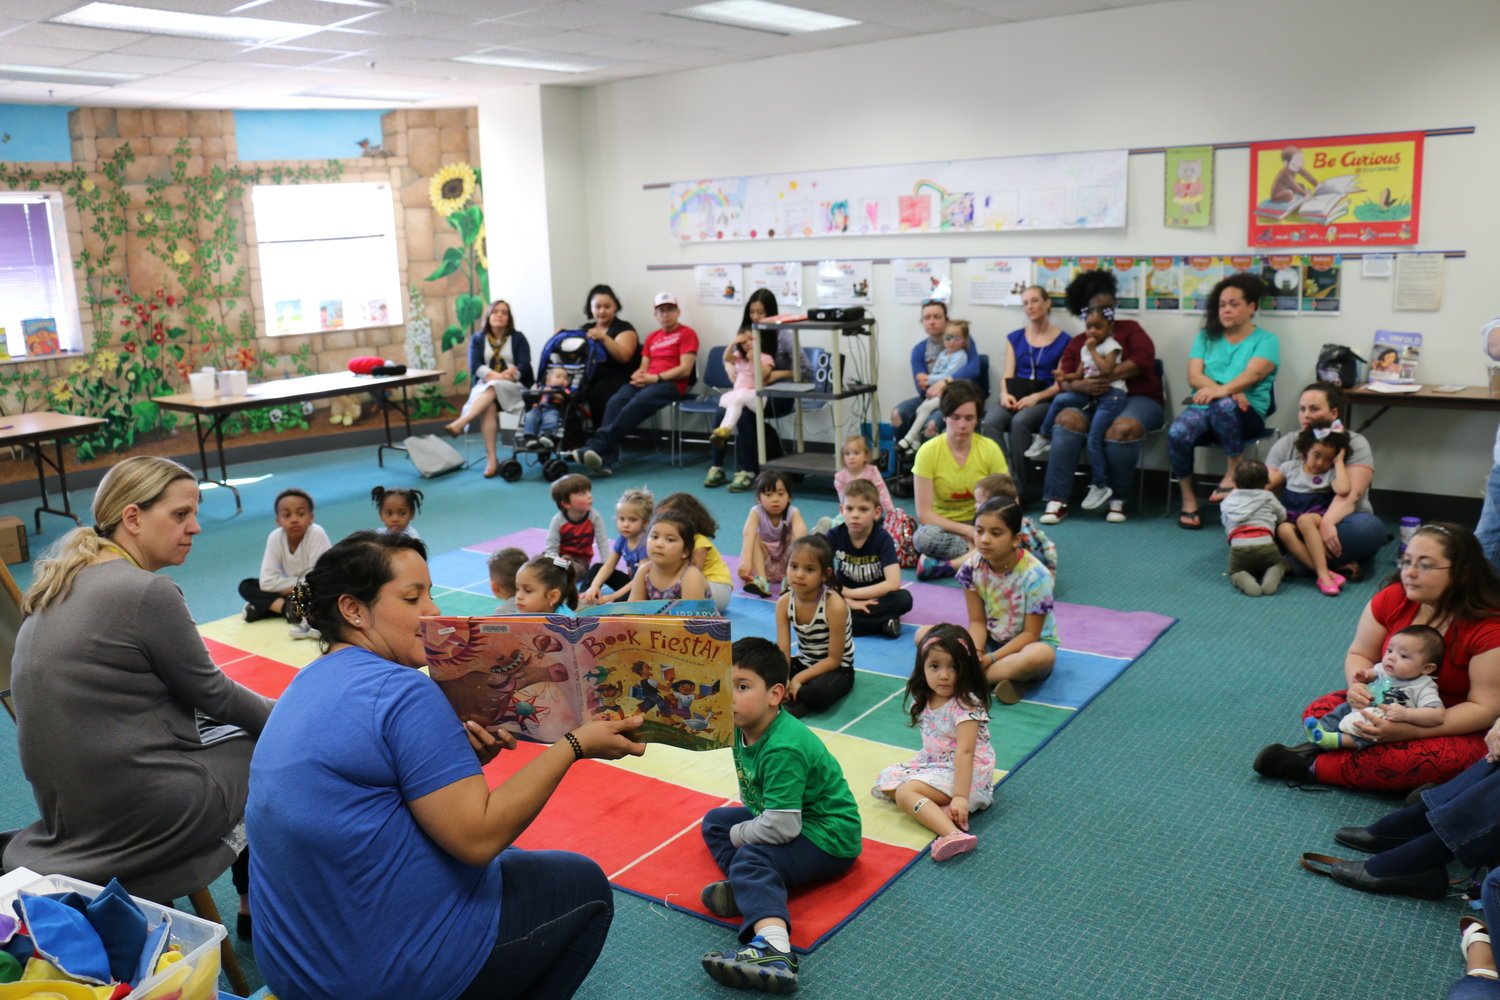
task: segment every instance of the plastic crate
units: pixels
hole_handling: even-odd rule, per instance
[[[147,917],[149,926],[157,926],[165,915],[171,918],[170,942],[177,945],[184,958],[136,986],[126,1000],[217,1000],[221,962],[220,943],[228,934],[223,926],[181,911],[169,909],[138,897],[132,897]],[[103,891],[103,887],[61,875],[40,876],[0,895],[0,907],[5,912],[13,912],[12,904],[21,891],[41,895],[73,891],[92,899]]]

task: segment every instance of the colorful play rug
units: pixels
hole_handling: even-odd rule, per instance
[[[652,745],[644,758],[615,762],[587,761],[573,767],[550,803],[517,844],[523,848],[559,848],[582,852],[597,861],[616,887],[711,921],[698,896],[702,886],[721,877],[698,832],[700,820],[709,809],[736,801],[737,790],[730,750],[699,753]],[[856,658],[859,674],[852,693],[831,713],[806,718],[841,763],[860,807],[864,833],[864,852],[847,877],[797,893],[791,901],[793,945],[812,952],[924,854],[932,838],[926,830],[868,794],[879,770],[909,757],[921,745],[900,697],[915,658],[911,632],[917,624],[965,621],[964,591],[950,585],[911,583],[915,606],[901,640],[859,637]],[[997,782],[1021,765],[1154,643],[1175,621],[1167,616],[1060,603],[1056,612],[1063,646],[1053,675],[1015,706],[993,706],[991,732],[997,752]],[[208,623],[200,628],[215,660],[230,676],[271,697],[280,694],[302,666],[317,657],[316,643],[290,640],[284,623],[272,619],[249,625],[236,617]],[[488,592],[487,555],[511,544],[533,553],[543,549],[546,532],[529,529],[430,559],[435,601],[445,614],[488,614],[497,602]],[[736,593],[727,612],[734,634],[775,637],[774,602]],[[503,754],[485,771],[493,787],[543,749],[524,743],[517,752]]]

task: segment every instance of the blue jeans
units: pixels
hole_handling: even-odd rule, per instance
[[[787,902],[788,890],[805,884],[837,878],[848,871],[856,859],[835,857],[823,851],[801,834],[784,845],[750,844],[736,848],[730,840],[730,827],[753,818],[755,814],[745,807],[721,807],[710,810],[704,818],[701,829],[703,837],[718,866],[732,884],[736,904],[744,920],[739,933],[740,942],[748,942],[754,935],[754,925],[758,920],[777,917],[790,924]]]
[[[1119,413],[1103,420],[1096,411],[1087,435],[1061,427],[1055,427],[1048,459],[1043,494],[1043,500],[1068,502],[1072,492],[1072,479],[1086,444],[1090,444],[1089,450],[1094,467],[1093,482],[1110,485],[1116,499],[1123,499],[1129,494],[1142,450],[1142,441],[1111,441],[1104,437],[1114,421],[1122,418],[1135,419],[1147,433],[1159,429],[1165,420],[1161,402],[1142,396],[1127,396]],[[1103,463],[1095,458],[1091,441],[1096,431],[1103,445]],[[1108,471],[1102,479],[1098,472],[1101,467]]]
[[[1493,465],[1490,472],[1481,515],[1475,532],[1485,555],[1492,566],[1500,573],[1500,464]]]
[[[524,851],[512,848],[501,853],[502,887],[501,913],[496,943],[487,960],[458,1000],[495,1000],[506,997],[563,998],[572,997],[590,971],[603,947],[613,915],[612,891],[601,869],[591,860],[578,854],[556,851]]]
[[[1232,398],[1222,398],[1204,406],[1192,406],[1181,412],[1168,430],[1168,445],[1172,474],[1179,479],[1192,475],[1195,446],[1218,443],[1227,456],[1234,457],[1243,453],[1245,439],[1257,437],[1265,427],[1264,418],[1252,408],[1242,411]]]
[[[1456,982],[1447,995],[1448,1000],[1495,1000],[1500,997],[1500,981],[1466,975]],[[1500,928],[1500,868],[1492,868],[1482,884],[1481,893],[1485,922],[1493,931]]]
[[[533,437],[545,435],[557,441],[562,424],[562,411],[560,407],[549,405],[537,404],[526,413],[523,422],[523,432],[527,435]]]
[[[614,464],[620,458],[620,442],[625,435],[658,411],[683,397],[682,393],[673,382],[659,382],[640,387],[626,385],[616,392],[609,400],[598,428],[585,444],[584,448],[599,453],[606,466]]]

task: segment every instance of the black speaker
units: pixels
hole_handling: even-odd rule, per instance
[[[817,322],[853,322],[865,320],[865,308],[857,307],[839,307],[811,308],[808,312],[809,320]]]

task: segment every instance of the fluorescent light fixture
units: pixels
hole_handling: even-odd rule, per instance
[[[324,26],[246,17],[204,15],[101,2],[94,2],[51,19],[52,23],[152,34],[168,35],[245,43],[266,43],[304,36],[324,30]]]
[[[455,61],[473,64],[533,69],[564,73],[584,73],[619,64],[619,60],[590,56],[574,56],[521,48],[500,47],[465,56],[455,57]]]
[[[55,67],[14,64],[0,64],[0,79],[6,80],[81,85],[111,86],[144,78],[139,74],[78,70],[74,70],[63,67]]]
[[[383,102],[389,104],[406,104],[437,99],[443,96],[439,94],[393,90],[366,90],[332,87],[317,87],[291,95],[296,97],[315,98],[370,102]]]
[[[817,11],[813,11],[765,0],[719,0],[667,12],[672,16],[784,35],[798,34],[854,26],[862,22]]]

